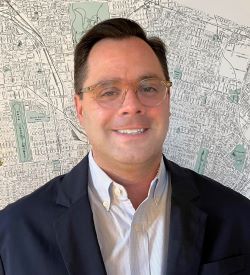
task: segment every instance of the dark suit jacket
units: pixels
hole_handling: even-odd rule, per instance
[[[72,171],[65,175],[57,177],[30,195],[5,208],[0,214],[0,275],[102,275],[106,274],[104,265],[97,239],[87,192],[88,174],[88,159],[86,156]],[[172,191],[169,248],[167,261],[168,275],[221,275],[232,274],[245,275],[250,274],[250,201],[239,194],[206,177],[201,176],[190,170],[182,168],[175,164],[165,159],[165,163],[171,176]]]

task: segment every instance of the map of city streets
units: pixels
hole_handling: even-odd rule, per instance
[[[250,198],[250,164],[249,160],[250,138],[250,26],[241,26],[225,18],[215,15],[210,15],[181,5],[176,2],[163,0],[142,1],[138,0],[94,1],[67,1],[1,0],[0,5],[0,160],[0,208],[39,187],[50,179],[71,169],[89,151],[89,144],[83,131],[77,121],[73,104],[73,54],[74,46],[83,34],[94,24],[104,19],[116,17],[125,17],[135,20],[145,28],[149,35],[156,35],[161,37],[167,45],[169,67],[173,86],[171,100],[171,122],[168,136],[164,145],[164,152],[168,158],[184,166],[215,179],[223,184],[232,188]]]

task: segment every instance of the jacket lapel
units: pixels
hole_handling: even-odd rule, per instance
[[[94,275],[104,275],[106,273],[97,238],[91,209],[88,197],[88,157],[86,156],[70,173],[65,176],[62,182],[58,185],[57,204],[65,208],[63,214],[54,223],[57,242],[67,269],[70,275],[79,275],[83,274]]]
[[[199,271],[206,221],[207,215],[195,206],[193,202],[199,200],[199,193],[194,183],[195,180],[191,171],[181,168],[177,165],[169,161],[165,161],[169,172],[170,170],[172,191],[171,204],[170,225],[168,254],[167,265],[167,275],[196,275]]]

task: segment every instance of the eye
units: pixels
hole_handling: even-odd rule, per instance
[[[147,97],[151,97],[157,95],[159,93],[159,89],[158,89],[157,85],[148,84],[146,85],[142,85],[139,89],[139,91],[141,95]]]
[[[98,98],[102,99],[107,98],[111,99],[113,98],[120,97],[118,96],[122,93],[121,92],[117,87],[110,87],[106,88],[101,88],[98,93],[97,96]]]
[[[138,88],[138,91],[142,96],[147,97],[154,97],[159,95],[157,94],[160,94],[163,89],[162,90],[162,85],[160,81],[157,79],[144,79],[146,80],[142,80]]]
[[[150,86],[144,86],[143,88],[142,86],[142,91],[145,93],[153,93],[157,92],[157,91],[156,87]]]

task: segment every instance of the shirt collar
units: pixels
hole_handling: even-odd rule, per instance
[[[153,198],[154,201],[156,205],[160,202],[165,190],[167,190],[168,180],[168,176],[165,164],[164,163],[163,157],[162,157],[158,173],[157,174],[153,181],[151,183],[150,188],[147,196]]]
[[[89,166],[91,178],[90,184],[90,188],[96,193],[99,199],[107,210],[109,210],[110,206],[111,197],[110,194],[110,188],[112,181],[112,179],[98,166],[93,157],[92,152],[93,151],[90,151],[88,156],[89,160]]]
[[[120,190],[124,190],[123,193],[126,197],[126,191],[124,187],[117,183],[112,181],[112,180],[97,164],[94,159],[91,150],[88,155],[89,159],[89,166],[91,178],[90,184],[90,188],[95,192],[105,208],[108,210],[110,209],[112,193],[113,189],[118,186],[120,187]],[[168,177],[165,165],[162,157],[157,175],[152,181],[148,193],[148,197],[145,199],[153,199],[154,203],[157,205],[160,201],[167,187],[168,181]]]

